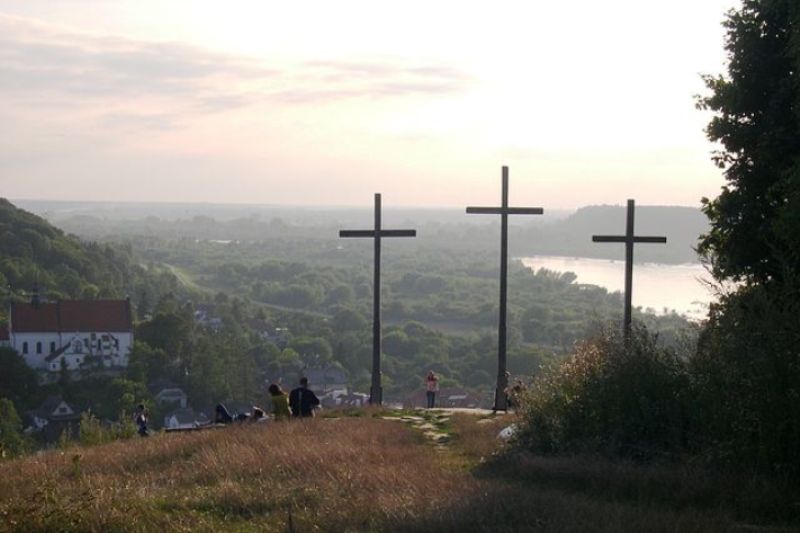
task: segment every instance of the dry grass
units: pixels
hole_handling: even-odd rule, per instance
[[[162,435],[152,438],[42,454],[0,464],[0,530],[44,531],[289,531],[290,513],[293,531],[559,531],[731,531],[737,526],[727,512],[687,504],[673,508],[656,498],[636,498],[625,492],[647,485],[636,473],[613,477],[620,486],[604,494],[602,483],[589,489],[574,480],[582,475],[594,483],[610,474],[603,467],[509,455],[495,456],[497,431],[509,420],[482,422],[473,417],[456,415],[451,422],[452,448],[439,453],[415,430],[399,422],[372,417],[319,419],[300,422],[242,426],[202,432]]]
[[[370,530],[432,512],[437,502],[427,495],[464,488],[457,474],[439,473],[433,454],[425,453],[420,437],[393,421],[351,418],[236,427],[204,432],[164,435],[148,439],[43,454],[0,465],[0,514],[14,530],[213,530],[221,527],[285,532],[290,508],[296,531]]]

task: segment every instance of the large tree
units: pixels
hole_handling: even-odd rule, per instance
[[[704,199],[704,209],[711,222],[711,231],[701,238],[700,251],[710,260],[717,278],[762,283],[785,280],[788,273],[800,271],[800,90],[800,3],[796,0],[744,0],[740,9],[729,11],[725,22],[728,71],[724,76],[706,76],[705,81],[712,94],[698,99],[698,106],[715,113],[706,131],[710,140],[721,143],[721,150],[715,153],[715,161],[724,171],[727,184],[715,200]]]

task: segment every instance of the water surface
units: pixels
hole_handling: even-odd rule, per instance
[[[693,318],[701,318],[705,315],[708,304],[713,300],[713,296],[701,280],[711,279],[700,263],[692,263],[675,265],[652,263],[634,264],[633,292],[632,297],[633,305],[652,309],[659,313],[673,310]],[[574,272],[577,277],[576,283],[591,284],[601,286],[610,291],[624,291],[624,261],[556,256],[535,256],[520,258],[523,264],[535,270],[542,268],[560,272]]]

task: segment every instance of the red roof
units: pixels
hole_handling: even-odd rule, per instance
[[[111,332],[132,331],[132,325],[129,300],[66,300],[55,303],[43,303],[36,305],[29,303],[13,303],[11,311],[11,324],[13,332],[17,333],[24,332]]]

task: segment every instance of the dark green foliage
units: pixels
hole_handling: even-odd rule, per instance
[[[33,403],[40,400],[36,374],[25,362],[23,358],[12,349],[0,347],[0,396],[8,398],[18,406],[30,408],[34,407]]]
[[[558,366],[541,375],[523,395],[522,408],[524,427],[520,438],[532,449],[544,453],[590,451],[633,457],[648,457],[654,454],[682,449],[688,441],[690,392],[689,377],[684,361],[672,350],[658,345],[654,337],[643,328],[634,328],[628,349],[620,334],[605,332],[577,346],[575,353]]]
[[[6,398],[0,398],[0,460],[18,455],[24,452],[29,448],[29,444],[22,433],[22,422],[16,410],[13,402]]]
[[[717,199],[705,202],[705,211],[711,221],[711,230],[701,241],[700,250],[713,266],[714,275],[721,281],[735,280],[742,283],[711,309],[698,354],[692,363],[707,452],[720,461],[750,469],[796,476],[800,473],[800,415],[797,408],[800,397],[800,308],[797,303],[800,296],[800,4],[794,0],[745,0],[740,9],[730,12],[725,24],[727,29],[728,75],[705,79],[712,94],[699,100],[700,106],[715,113],[707,131],[709,138],[722,144],[723,150],[716,155],[717,164],[724,170],[728,184]]]
[[[800,269],[800,256],[797,236],[800,232],[800,91],[800,7],[796,0],[745,0],[739,10],[730,12],[724,25],[727,29],[726,47],[729,63],[727,76],[706,77],[704,81],[713,94],[699,99],[698,105],[715,113],[707,129],[708,138],[721,143],[724,149],[715,155],[715,162],[724,170],[728,184],[715,200],[704,199],[704,210],[711,222],[711,231],[703,237],[699,250],[711,261],[716,277],[761,282],[783,279],[787,271],[796,272]]]
[[[702,337],[698,354],[692,362],[692,374],[696,384],[696,408],[703,422],[703,433],[709,444],[707,451],[716,460],[733,465],[749,465],[760,470],[772,470],[787,475],[800,476],[800,326],[800,299],[797,294],[790,297],[782,293],[775,294],[763,287],[753,286],[726,297],[712,312]]]

